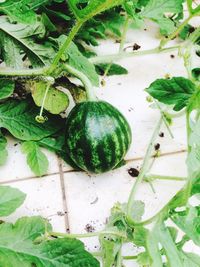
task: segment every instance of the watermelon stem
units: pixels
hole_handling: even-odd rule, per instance
[[[87,99],[90,101],[97,101],[97,98],[94,92],[94,89],[92,84],[88,77],[85,74],[66,63],[63,66],[63,68],[64,70],[78,78],[83,84],[85,88],[87,96]]]

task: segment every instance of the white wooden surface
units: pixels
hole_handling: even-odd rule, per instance
[[[49,219],[53,225],[55,231],[65,231],[68,229],[74,233],[85,233],[85,226],[89,223],[97,230],[103,229],[106,219],[109,215],[109,211],[113,204],[118,201],[123,202],[127,201],[129,193],[134,182],[134,178],[129,175],[127,171],[130,167],[140,168],[142,158],[156,122],[159,116],[159,112],[150,108],[146,98],[147,94],[143,91],[152,82],[156,79],[163,77],[167,74],[171,76],[185,76],[186,74],[182,61],[175,52],[163,54],[129,58],[118,62],[129,70],[129,74],[121,76],[113,76],[106,79],[106,86],[96,89],[98,97],[111,103],[119,109],[127,118],[131,126],[133,134],[133,142],[126,158],[130,160],[128,165],[114,171],[101,175],[91,175],[81,172],[73,172],[71,168],[62,163],[54,154],[44,150],[50,161],[50,165],[47,176],[37,179],[27,166],[25,157],[20,150],[20,144],[15,140],[9,138],[9,157],[6,165],[0,168],[0,184],[7,184],[20,189],[28,195],[23,206],[18,209],[13,215],[7,218],[8,221],[14,221],[19,217],[27,215],[40,215]],[[161,145],[161,152],[162,156],[156,160],[153,169],[153,173],[186,176],[185,156],[186,137],[185,134],[185,122],[183,117],[175,120],[171,128],[175,138],[171,139],[165,127],[161,130],[166,134],[164,138],[158,137],[158,141]],[[145,217],[148,217],[158,211],[183,185],[180,181],[176,183],[172,182],[157,181],[153,183],[157,194],[153,193],[148,183],[142,184],[136,198],[143,200],[147,206]],[[126,46],[136,43],[140,44],[142,49],[149,49],[157,46],[159,42],[158,35],[158,29],[152,24],[148,24],[145,31],[131,30],[128,35]],[[108,41],[104,41],[98,49],[98,53],[103,54],[108,54],[117,52],[119,44]],[[98,250],[99,247],[97,239],[94,238],[85,240],[88,249],[92,251]],[[128,247],[128,251],[136,251],[134,247]],[[125,266],[138,266],[131,263],[126,263]],[[175,55],[175,59],[170,57],[171,54]],[[123,252],[128,253],[125,247]]]

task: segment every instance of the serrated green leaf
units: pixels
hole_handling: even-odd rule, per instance
[[[7,0],[0,3],[0,11],[9,16],[9,17],[12,21],[26,23],[35,23],[37,18],[36,14],[32,9],[31,11],[29,4],[33,1],[29,0]],[[40,1],[43,2],[42,0]]]
[[[18,220],[14,225],[9,223],[4,223],[0,225],[0,234],[1,238],[0,243],[0,266],[31,267],[31,266],[44,267],[62,267],[66,266],[75,267],[98,267],[100,266],[98,262],[92,255],[85,251],[83,243],[81,241],[74,239],[63,238],[51,240],[44,241],[38,244],[34,242],[36,238],[40,238],[44,235],[46,231],[51,231],[51,227],[48,222],[40,217],[26,217]]]
[[[7,140],[1,133],[0,135],[0,166],[4,165],[6,162],[8,155],[7,149],[6,148],[7,144]]]
[[[20,23],[14,24],[10,23],[7,17],[3,16],[0,16],[0,41],[1,54],[3,59],[7,66],[15,68],[22,68],[24,64],[22,58],[25,53],[26,54],[32,66],[35,67],[43,66],[47,63],[51,62],[51,60],[54,56],[55,52],[50,43],[46,42],[42,44],[36,42],[33,38],[40,38],[44,36],[45,30],[44,26],[41,21],[37,21],[36,23],[32,24],[24,24]],[[21,53],[23,51],[24,54]]]
[[[0,79],[0,99],[4,99],[8,97],[13,93],[15,86],[15,85],[14,81],[6,79]]]
[[[107,76],[118,75],[123,75],[128,74],[128,70],[123,67],[117,64],[105,64],[107,63],[103,64],[104,63],[100,64],[99,64],[95,66],[96,68],[97,73],[100,75],[104,75],[105,72],[108,67],[109,67],[109,72],[108,70]]]
[[[189,237],[193,240],[196,245],[200,246],[200,211],[199,207],[190,207],[185,210],[186,211],[178,212],[174,212],[171,216],[171,218],[176,225]]]
[[[84,21],[89,19],[102,12],[115,6],[119,5],[123,3],[123,0],[101,0],[89,1],[85,2],[86,4],[84,8],[78,7],[78,3],[79,4],[82,2],[79,0],[69,0],[68,3],[69,6],[73,12],[76,17],[76,18],[80,19]]]
[[[181,77],[174,77],[170,79],[158,79],[151,84],[146,90],[150,95],[159,101],[165,104],[172,105],[174,106],[174,111],[178,111],[182,109],[188,105],[190,99],[195,91],[195,85],[189,80],[185,78]]]
[[[4,103],[0,104],[0,127],[6,128],[13,136],[21,140],[39,140],[43,138],[51,135],[58,131],[64,127],[64,120],[59,116],[52,115],[48,113],[45,114],[48,118],[46,122],[42,124],[35,121],[35,117],[39,114],[39,108],[36,107],[31,100],[27,99],[22,101],[14,100],[9,100]]]
[[[148,18],[158,19],[162,18],[165,13],[167,12],[176,13],[180,13],[183,9],[183,0],[176,0],[178,1],[170,0],[167,1],[163,0],[158,0],[160,1],[154,0],[150,0],[145,6],[141,13],[142,16]]]
[[[9,186],[0,186],[0,215],[1,217],[10,215],[12,213],[19,207],[21,206],[25,199],[26,195],[22,192],[19,190]]]
[[[69,58],[68,59],[68,63],[72,66],[85,74],[90,80],[94,86],[99,86],[99,79],[94,66],[88,59],[81,54],[77,47],[74,43],[72,43],[69,48],[67,52]]]
[[[158,23],[161,28],[161,33],[166,34],[170,34],[175,28],[175,23],[169,18],[165,16],[166,13],[177,14],[183,13],[183,4],[184,0],[176,0],[178,1],[170,0],[167,1],[163,0],[158,0],[160,1],[154,0],[150,0],[145,6],[140,13],[139,13],[141,17],[150,19]]]
[[[26,155],[27,153],[27,163],[32,171],[38,176],[42,176],[46,174],[48,169],[49,164],[48,160],[46,156],[41,150],[37,143],[32,141],[27,141],[22,144],[22,150]]]
[[[50,87],[47,93],[44,104],[44,109],[45,109],[51,113],[54,114],[58,114],[64,111],[65,111],[69,104],[69,100],[67,94],[59,90],[54,88],[55,87]],[[31,87],[32,95],[33,99],[36,105],[40,107],[42,106],[43,101],[45,94],[47,85],[43,82],[34,82],[36,83],[32,83],[32,89]]]
[[[90,80],[94,86],[98,86],[99,84],[99,78],[96,72],[94,65],[85,57],[82,54],[78,49],[78,47],[72,42],[71,44],[65,53],[62,58],[63,61],[67,61],[69,65],[84,73]],[[65,35],[61,35],[59,38],[55,39],[52,38],[52,41],[54,41],[57,47],[57,49],[62,46],[63,42],[66,40],[66,36]]]

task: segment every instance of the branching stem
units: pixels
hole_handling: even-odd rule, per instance
[[[64,64],[63,67],[63,69],[76,77],[82,82],[86,90],[88,100],[95,101],[97,99],[94,93],[93,86],[91,83],[91,82],[87,76],[82,72],[76,69],[68,64]]]
[[[162,120],[162,116],[161,116],[155,128],[148,146],[144,159],[139,176],[138,176],[136,181],[134,184],[130,194],[127,206],[127,219],[129,223],[134,225],[135,223],[132,218],[132,208],[136,192],[137,192],[138,187],[142,181],[144,179],[145,175],[149,169],[150,165],[151,167],[150,158],[151,158],[154,146],[154,143],[157,137],[161,127],[163,119]]]
[[[77,21],[76,23],[70,32],[68,36],[63,44],[56,55],[50,67],[47,72],[48,75],[50,75],[54,70],[57,66],[64,52],[67,50],[75,36],[83,24],[85,22],[81,21]]]
[[[173,51],[179,49],[180,47],[180,45],[175,45],[177,46],[173,46],[166,48],[162,48],[158,47],[151,49],[141,51],[127,52],[123,52],[116,54],[110,55],[98,56],[91,58],[90,57],[90,62],[94,64],[103,63],[111,63],[114,61],[120,60],[121,59],[128,58],[136,56],[141,56],[145,55],[154,54],[160,53]]]

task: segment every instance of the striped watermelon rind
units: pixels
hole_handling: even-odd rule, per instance
[[[132,139],[131,129],[126,119],[117,109],[107,102],[101,101],[88,101],[77,104],[72,110],[67,118],[66,125],[66,148],[69,155],[72,160],[77,166],[83,170],[94,173],[102,173],[111,170],[122,161],[130,146]]]

